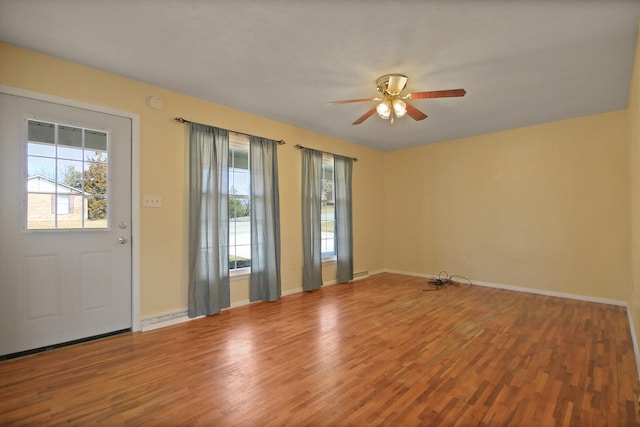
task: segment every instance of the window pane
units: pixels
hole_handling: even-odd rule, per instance
[[[250,175],[248,170],[236,169],[230,170],[229,182],[230,180],[230,194],[236,195],[240,195],[249,196],[250,192]]]
[[[55,157],[55,145],[51,144],[47,144],[34,142],[29,142],[27,146],[27,151],[29,155],[32,155],[48,157]]]
[[[230,162],[229,160],[230,167],[240,169],[249,169],[249,154],[248,143],[238,141],[234,142],[231,142],[229,148]]]
[[[55,229],[55,194],[53,193],[29,192],[27,199],[28,212],[27,225],[28,229]]]
[[[54,158],[45,158],[32,156],[28,156],[27,161],[27,171],[28,177],[39,176],[47,178],[54,184],[56,173],[56,163]],[[53,186],[51,190],[53,193]]]
[[[51,123],[47,123],[29,120],[28,125],[28,140],[31,142],[38,142],[52,145],[55,144],[55,125]]]
[[[78,203],[75,198],[77,194],[81,201],[82,197],[80,192],[73,193],[68,191],[68,188],[64,186],[59,186],[59,192],[56,197],[57,211],[56,215],[57,223],[57,228],[61,229],[82,228],[82,211],[78,212],[74,212],[74,202]],[[64,192],[66,194],[60,194]]]
[[[244,218],[248,221],[250,214],[250,200],[246,199],[247,198],[230,197],[229,202],[229,218]]]
[[[87,208],[87,212],[85,224],[85,227],[90,228],[105,228],[108,226],[107,221],[107,211],[108,207],[107,198],[103,196],[91,196],[86,198]]]
[[[85,163],[84,182],[84,189],[86,200],[86,205],[85,228],[104,228],[108,227],[108,187],[107,164],[103,163]]]
[[[58,160],[58,183],[81,191],[83,183],[83,172],[82,174],[83,165],[83,161],[63,160]]]
[[[231,197],[229,201],[229,215],[230,219],[229,224],[230,268],[245,268],[250,267],[251,249],[250,208],[250,202],[248,199]]]
[[[70,159],[77,160],[82,160],[84,155],[84,150],[80,147],[68,147],[58,146],[58,158]]]
[[[96,131],[86,130],[85,133],[85,149],[89,152],[107,152],[107,134],[104,132],[100,132]]]
[[[70,213],[70,205],[69,200],[70,196],[68,195],[62,195],[58,194],[57,197],[57,214],[60,215],[66,215]]]
[[[90,194],[107,194],[107,165],[104,163],[96,163],[91,162],[85,163],[84,180],[84,191]]]
[[[59,148],[66,146],[67,147],[73,147],[82,148],[82,129],[73,127],[63,126],[59,126],[58,137],[58,144]]]
[[[86,161],[101,162],[108,162],[108,154],[109,153],[100,151],[94,150],[84,150],[84,158]]]

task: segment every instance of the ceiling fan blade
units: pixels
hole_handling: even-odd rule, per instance
[[[428,117],[427,116],[427,115],[415,107],[408,103],[405,103],[406,105],[407,114],[415,120],[418,121],[422,120]]]
[[[364,102],[380,100],[379,98],[365,98],[361,99],[345,100],[339,101],[327,102],[327,105],[344,104],[351,103]]]
[[[466,93],[466,89],[452,89],[450,90],[443,90],[422,92],[412,93],[407,96],[408,99],[421,99],[432,98],[455,97],[463,97]]]
[[[362,123],[363,122],[376,112],[376,108],[374,107],[368,111],[363,115],[351,124],[353,125],[357,125]]]

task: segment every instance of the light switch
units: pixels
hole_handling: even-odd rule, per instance
[[[142,207],[153,208],[160,208],[162,205],[162,199],[160,195],[156,195],[144,194],[143,197],[142,203]]]

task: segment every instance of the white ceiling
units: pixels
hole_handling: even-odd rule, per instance
[[[279,0],[0,0],[0,40],[237,109],[384,151],[626,108],[640,11],[640,0],[433,0],[324,0],[313,1]],[[386,73],[403,73],[410,76],[406,92],[461,88],[468,90],[464,98],[414,100],[412,104],[430,116],[419,123],[406,116],[392,125],[374,115],[358,127],[350,124],[375,104],[367,103],[326,106],[328,101],[376,96],[375,79]],[[208,123],[218,125],[214,116]]]

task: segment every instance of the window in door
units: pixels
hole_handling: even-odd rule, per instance
[[[27,120],[26,162],[26,229],[31,230],[85,229],[108,228],[109,224],[108,157],[108,144],[109,136],[107,132],[37,120]]]

